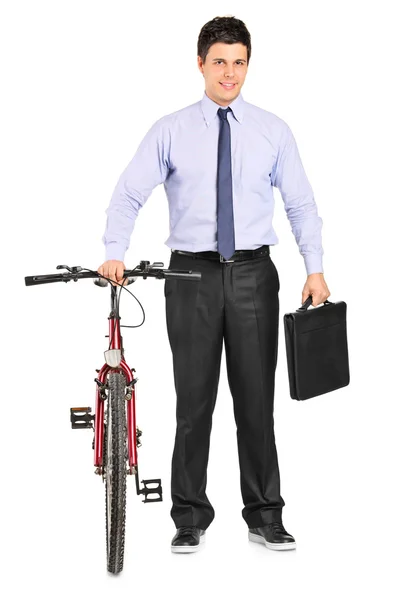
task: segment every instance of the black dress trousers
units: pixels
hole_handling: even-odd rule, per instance
[[[282,521],[282,509],[285,504],[280,494],[280,478],[274,432],[274,393],[278,346],[279,303],[278,294],[280,287],[278,272],[269,254],[237,262],[227,263],[171,252],[169,268],[198,271],[203,274],[200,281],[166,279],[164,286],[167,330],[173,358],[174,379],[177,397],[176,412],[176,435],[172,460],[171,483],[172,508],[171,515],[176,527],[194,525],[206,530],[216,515],[206,493],[207,470],[213,410],[215,406],[220,373],[222,346],[224,340],[228,381],[233,400],[234,416],[236,420],[241,492],[244,505],[242,515],[249,528],[261,526],[274,521]]]

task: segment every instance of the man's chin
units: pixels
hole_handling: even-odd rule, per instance
[[[222,103],[226,102],[225,103],[229,104],[230,103],[237,98],[240,92],[235,86],[235,90],[231,92],[224,93],[224,92],[220,90],[216,91],[215,95],[219,100]]]

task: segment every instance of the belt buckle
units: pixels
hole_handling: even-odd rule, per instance
[[[225,259],[220,253],[220,263],[229,263],[234,262],[236,261],[229,259],[230,260]]]

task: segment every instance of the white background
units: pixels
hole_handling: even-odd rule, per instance
[[[2,495],[3,597],[111,598],[120,597],[253,597],[317,599],[371,597],[398,598],[399,588],[394,572],[399,556],[399,528],[398,258],[399,153],[398,34],[394,2],[235,2],[204,1],[191,6],[188,2],[78,1],[2,2],[0,32],[2,64],[1,152],[3,349],[1,453],[2,459]],[[128,365],[137,369],[137,422],[143,433],[139,457],[140,478],[162,477],[164,502],[144,505],[129,478],[125,569],[117,579],[105,573],[104,487],[92,466],[91,432],[70,430],[69,406],[94,404],[96,370],[102,366],[108,342],[109,289],[99,289],[91,280],[27,288],[24,276],[57,272],[59,263],[97,269],[104,259],[103,235],[107,209],[116,181],[155,119],[202,99],[204,79],[197,67],[197,38],[203,23],[228,13],[244,21],[252,36],[252,54],[242,97],[284,119],[292,129],[323,220],[324,270],[332,301],[346,300],[351,379],[349,387],[299,403],[289,396],[282,315],[299,307],[306,273],[277,189],[274,226],[280,241],[271,251],[280,276],[281,323],[275,399],[275,429],[281,476],[284,527],[297,539],[297,551],[279,553],[249,542],[243,517],[233,408],[227,382],[224,356],[211,440],[207,493],[217,513],[201,553],[174,556],[169,547],[176,529],[170,516],[170,468],[175,432],[175,394],[170,350],[166,332],[163,281],[139,280],[129,288],[145,306],[146,320],[142,328],[122,330]],[[162,185],[156,188],[138,218],[125,262],[132,269],[141,259],[168,262],[168,204]],[[139,324],[143,315],[134,299],[124,291],[121,300],[122,324]]]

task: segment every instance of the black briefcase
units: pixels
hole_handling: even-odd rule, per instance
[[[292,313],[287,313],[283,316],[290,394],[292,399],[303,400],[327,393],[348,385],[350,380],[347,337],[346,316],[347,305],[344,301],[332,302],[326,300],[322,305],[306,310],[313,303],[311,294],[301,307]]]

